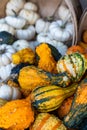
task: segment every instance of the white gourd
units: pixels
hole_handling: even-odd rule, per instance
[[[21,97],[21,93],[19,89],[19,88],[14,87],[10,87],[10,86],[4,83],[1,83],[0,86],[0,98],[10,101],[11,100],[20,99]]]
[[[6,31],[14,35],[15,35],[15,29],[9,25],[5,23],[0,23],[0,33],[2,31]]]
[[[50,43],[51,41],[49,37],[48,38],[48,33],[46,33],[42,32],[43,33],[39,33],[37,36],[37,38],[36,38],[39,43],[45,42],[46,43]]]
[[[4,80],[8,79],[9,75],[10,77],[11,71],[12,69],[15,65],[11,63],[12,64],[5,65],[7,66],[1,66],[0,69],[0,81],[6,81]]]
[[[22,17],[27,20],[28,24],[33,25],[34,25],[39,18],[40,17],[39,14],[31,10],[23,9],[19,12],[19,16]]]
[[[15,41],[12,45],[16,51],[17,51],[21,50],[25,48],[29,48],[29,42],[25,40],[19,40]]]
[[[37,9],[37,5],[31,2],[26,2],[24,5],[24,9],[35,11],[37,11],[38,7]]]
[[[7,15],[15,16],[15,12],[17,15],[18,13],[23,7],[25,3],[25,0],[11,0],[7,3],[6,8],[6,15]]]
[[[64,5],[60,5],[58,9],[58,15],[61,20],[66,21],[71,21],[72,15],[69,8]]]
[[[6,16],[5,19],[8,25],[12,26],[14,28],[19,29],[23,28],[26,24],[26,20],[24,18],[13,16]]]
[[[0,18],[0,24],[6,23],[5,18]]]
[[[48,32],[50,23],[50,22],[42,20],[44,19],[39,19],[36,21],[35,28],[37,33],[46,32]]]
[[[72,39],[73,35],[74,29],[73,23],[67,23],[69,22],[66,23],[61,20],[57,20],[59,21],[52,22],[50,26],[49,25],[49,30],[50,34],[53,38],[53,39],[63,42],[67,41]]]
[[[35,52],[36,47],[40,44],[38,41],[29,41],[29,48],[30,48]]]
[[[3,66],[5,66],[11,63],[12,61],[12,54],[15,53],[15,50],[11,45],[3,44],[1,45],[0,46],[0,67]]]
[[[34,38],[35,36],[35,27],[31,25],[32,26],[30,26],[26,29],[22,29],[16,30],[16,37],[19,39],[30,40]]]

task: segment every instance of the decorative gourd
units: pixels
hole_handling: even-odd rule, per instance
[[[11,63],[12,64],[5,65],[7,66],[1,66],[0,69],[0,80],[3,81],[4,81],[9,78],[9,77],[11,73],[12,68],[15,66],[15,65]]]
[[[87,128],[87,118],[84,118],[82,122],[80,124],[78,128],[80,130],[86,130]]]
[[[10,87],[9,85],[2,83],[0,85],[0,98],[7,100],[11,100],[20,99],[21,97],[21,93],[19,89],[19,88],[14,87]]]
[[[24,40],[18,40],[14,42],[12,46],[13,46],[13,48],[17,51],[21,50],[25,48],[29,48],[29,44],[28,41]]]
[[[25,3],[23,8],[28,10],[37,11],[38,9],[36,5],[37,4],[35,4],[31,2],[27,2]]]
[[[40,44],[38,41],[29,41],[29,48],[30,48],[35,52],[36,47]]]
[[[43,33],[39,33],[36,38],[39,43],[46,42],[44,43],[49,43],[50,44],[51,43],[51,39],[48,37],[48,33],[42,32]]]
[[[6,23],[5,18],[0,18],[0,24],[5,23]]]
[[[56,49],[56,48],[49,44],[45,43],[42,43],[36,47],[36,53],[38,57],[39,60],[37,61],[38,63],[38,67],[44,70],[52,73],[56,73],[57,72],[56,67],[56,61],[58,61],[60,59],[61,55],[60,54]]]
[[[62,121],[52,114],[46,113],[39,113],[36,117],[35,121],[31,127],[30,126],[30,130],[43,130],[44,127],[44,130],[56,130],[54,129],[61,130],[67,130],[67,129],[62,122]]]
[[[82,39],[84,43],[87,43],[87,30],[85,30],[82,34]]]
[[[16,30],[16,35],[18,39],[27,40],[32,40],[35,36],[35,27],[31,25],[32,26],[30,26],[26,29],[22,29]]]
[[[71,21],[72,16],[70,11],[69,8],[64,5],[60,5],[58,9],[58,15],[61,20],[66,21]]]
[[[46,32],[48,32],[49,28],[50,22],[46,21],[42,19],[38,19],[36,22],[35,27],[37,33]]]
[[[0,34],[0,46],[2,44],[6,44],[10,45],[14,43],[13,42],[17,40],[15,36],[10,33],[6,31],[1,31]]]
[[[1,45],[0,46],[0,67],[3,66],[10,64],[12,61],[12,54],[15,53],[15,50],[11,45],[3,44]]]
[[[38,111],[43,112],[49,112],[55,110],[60,107],[64,100],[68,97],[72,96],[75,92],[78,85],[79,84],[72,84],[71,86],[64,88],[60,88],[62,87],[52,85],[42,86],[38,85],[41,87],[37,87],[34,89],[33,90],[31,93],[31,100],[32,104]]]
[[[15,16],[15,12],[17,15],[18,13],[23,7],[25,3],[25,0],[12,0],[8,1],[8,2],[6,6],[6,15],[8,15]]]
[[[28,24],[33,25],[34,25],[39,18],[40,17],[39,14],[38,14],[35,12],[31,10],[23,9],[19,12],[19,16],[27,20]]]
[[[87,76],[86,78],[82,80],[80,84],[78,84],[78,87],[74,98],[73,101],[70,111],[64,119],[64,124],[69,127],[72,128],[76,128],[80,123],[81,125],[82,120],[85,118],[87,118],[87,110],[86,112],[87,108]]]
[[[74,28],[73,23],[68,22],[70,23],[67,22],[67,23],[61,20],[57,20],[57,21],[51,23],[49,27],[49,30],[50,34],[53,38],[53,39],[63,42],[67,41],[72,39],[74,31]]]
[[[23,28],[26,24],[26,20],[23,18],[15,16],[6,16],[5,19],[8,25],[12,26],[14,28],[19,29]]]
[[[0,98],[0,107],[1,107],[7,103],[7,100]],[[1,128],[0,130],[2,130]]]
[[[9,25],[5,23],[0,23],[0,33],[2,31],[6,31],[14,35],[15,35],[15,29]]]
[[[57,69],[58,73],[67,72],[68,77],[70,80],[75,82],[80,81],[80,80],[84,74],[87,68],[87,60],[83,54],[76,52],[68,55],[63,56],[65,57],[60,58],[60,59],[57,63]]]
[[[35,59],[35,55],[33,51],[31,50],[33,49],[27,48],[20,50],[12,55],[12,63],[14,64],[25,63],[34,64]]]

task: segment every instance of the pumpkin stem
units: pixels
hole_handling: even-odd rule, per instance
[[[14,12],[15,18],[17,15],[17,13],[12,9],[13,14]]]

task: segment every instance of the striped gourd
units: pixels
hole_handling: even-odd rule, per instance
[[[31,127],[30,130],[67,130],[67,129],[62,122],[62,121],[52,114],[46,113],[39,113],[36,118],[35,122],[34,123]]]
[[[52,111],[56,109],[61,105],[65,98],[69,97],[74,94],[75,91],[78,85],[79,84],[74,84],[66,88],[62,88],[57,86],[51,85],[53,86],[44,86],[38,87],[33,90],[31,94],[31,98],[32,104],[38,111],[43,112],[47,112]]]
[[[75,53],[71,53],[73,54],[66,55],[60,59],[57,63],[57,67],[58,73],[66,72],[71,79],[72,80],[77,82],[78,81],[79,81],[85,72],[85,71],[87,68],[87,59],[84,57],[85,56],[77,52]]]

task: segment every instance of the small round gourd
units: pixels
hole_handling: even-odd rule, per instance
[[[2,83],[0,85],[0,98],[8,100],[13,100],[22,98],[21,97],[21,93],[19,89],[19,88],[14,87],[10,87],[9,85]]]
[[[24,27],[26,23],[26,20],[24,18],[12,16],[6,16],[5,21],[6,19],[7,24],[17,29],[20,29]]]
[[[3,44],[1,45],[0,46],[0,67],[3,66],[5,66],[11,63],[12,61],[12,54],[15,53],[15,50],[11,45]]]
[[[48,32],[49,27],[50,23],[50,22],[42,20],[44,19],[39,19],[36,21],[35,28],[37,33],[46,32]]]
[[[34,25],[39,18],[40,17],[39,14],[38,14],[35,12],[31,10],[23,9],[19,12],[19,16],[22,17],[27,20],[28,24],[33,25]]]
[[[10,16],[8,15],[15,16],[15,12],[17,15],[20,10],[21,9],[22,9],[25,3],[25,0],[11,0],[7,3],[6,8],[6,15]]]
[[[34,38],[35,34],[35,27],[31,25],[32,26],[30,26],[26,29],[22,29],[16,30],[16,35],[18,39],[30,40]]]
[[[37,7],[34,3],[30,2],[26,2],[24,5],[24,9],[35,11],[37,11],[38,8]]]
[[[5,23],[0,23],[0,33],[2,31],[6,31],[14,35],[15,35],[15,29],[9,25]]]
[[[53,39],[64,42],[72,39],[74,31],[74,28],[73,23],[67,23],[69,22],[66,23],[61,20],[57,20],[59,21],[52,22],[49,28],[50,34],[53,38]]]

